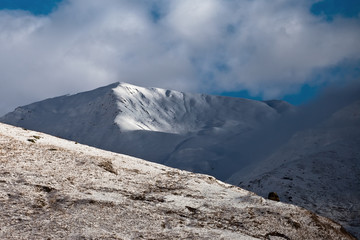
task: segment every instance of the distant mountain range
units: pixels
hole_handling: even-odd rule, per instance
[[[336,220],[360,238],[360,227],[360,101],[356,101],[340,109],[326,119],[315,126],[297,132],[291,136],[290,140],[266,158],[245,171],[240,171],[227,181],[266,197],[270,188],[282,197],[282,201],[296,204],[322,215]]]
[[[14,111],[0,118],[1,122],[47,133],[52,135],[104,149],[126,154],[169,166],[201,173],[205,173],[265,196],[271,191],[277,191],[281,201],[297,204],[340,222],[355,235],[360,236],[360,127],[359,98],[338,106],[322,104],[313,109],[299,109],[283,101],[261,101],[200,94],[191,94],[155,88],[144,88],[124,83],[117,83],[91,91],[49,99],[18,108]]]

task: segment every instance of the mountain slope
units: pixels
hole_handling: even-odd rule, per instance
[[[138,159],[93,148],[40,133],[0,124],[0,202],[0,238],[5,239],[96,239],[242,239],[354,239],[337,224],[328,219],[316,215],[302,208],[264,199],[242,189],[220,182],[212,177],[178,170]]]
[[[333,219],[339,222],[346,228],[358,237],[360,237],[360,151],[360,100],[341,108],[323,121],[319,125],[296,132],[289,141],[267,158],[259,162],[251,168],[233,175],[228,181],[266,197],[270,189],[278,193],[282,201],[302,206],[319,214]]]
[[[277,101],[262,102],[245,99],[196,94],[190,94],[155,88],[144,88],[124,83],[117,83],[91,91],[69,96],[63,96],[46,100],[21,107],[1,118],[1,122],[36,130],[104,149],[139,157],[155,162],[179,168],[213,175],[221,179],[225,179],[236,170],[236,166],[242,166],[248,164],[248,160],[241,148],[232,146],[241,143],[246,144],[246,140],[254,131],[278,118],[283,114],[292,110],[291,106],[285,102]]]

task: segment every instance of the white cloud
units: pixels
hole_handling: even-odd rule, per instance
[[[201,1],[197,0],[184,0],[180,1],[172,1],[172,2],[168,16],[164,20],[175,36],[189,44],[203,45],[205,42],[217,40],[222,33],[219,27],[222,23],[222,20],[226,20],[223,16],[226,12],[225,6],[220,1],[214,0]]]
[[[111,0],[68,0],[49,16],[34,16],[22,11],[0,11],[0,60],[1,82],[0,95],[1,99],[0,114],[9,111],[17,105],[24,104],[47,97],[90,89],[117,81],[121,81],[148,86],[154,86],[194,92],[216,92],[247,89],[253,94],[268,98],[279,97],[295,91],[304,83],[311,83],[313,74],[346,61],[359,60],[360,52],[360,23],[359,19],[348,19],[336,18],[331,22],[327,22],[311,14],[309,10],[311,1],[279,0],[268,1],[264,0],[243,1],[225,0],[153,0],[149,1]],[[151,13],[155,5],[159,14],[158,19],[154,19]]]

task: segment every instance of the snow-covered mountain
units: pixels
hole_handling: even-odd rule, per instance
[[[317,215],[299,207],[265,199],[245,190],[226,184],[207,175],[196,174],[167,167],[131,157],[97,149],[37,132],[0,124],[0,223],[0,239],[7,239],[354,239],[341,226],[326,218]]]
[[[1,118],[0,121],[6,123],[51,134],[57,136],[104,149],[126,154],[174,167],[213,175],[221,179],[225,179],[248,163],[246,148],[247,140],[254,131],[278,118],[284,113],[293,111],[293,107],[285,102],[279,101],[264,102],[238,98],[185,93],[155,88],[144,88],[124,83],[116,83],[95,90],[74,95],[57,97],[21,107]]]
[[[237,98],[184,93],[154,88],[144,88],[122,83],[117,83],[92,91],[49,99],[18,108],[0,119],[1,122],[48,133],[57,136],[100,148],[134,156],[169,166],[201,173],[205,173],[265,196],[271,191],[277,191],[282,201],[302,206],[341,223],[360,239],[360,119],[359,94],[354,94],[355,98],[341,103],[341,97],[337,96],[325,100],[311,109],[303,112],[282,101],[269,101],[263,102]]]
[[[336,220],[358,237],[360,237],[360,101],[358,100],[341,108],[316,126],[296,132],[287,143],[282,146],[268,157],[243,171],[234,175],[227,181],[245,188],[263,196],[267,196],[269,188],[275,190],[281,197],[281,201],[293,203],[314,211],[319,214]]]

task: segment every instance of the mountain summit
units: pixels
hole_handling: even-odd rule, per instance
[[[285,102],[279,101],[264,102],[245,99],[199,94],[191,94],[156,88],[145,88],[123,83],[115,83],[108,86],[73,95],[67,95],[49,99],[18,108],[13,112],[1,117],[0,121],[6,123],[51,134],[57,136],[104,149],[126,154],[183,169],[210,174],[220,178],[225,179],[239,169],[234,169],[234,158],[238,162],[243,160],[243,165],[249,161],[241,149],[232,147],[242,143],[254,131],[276,119],[286,112],[292,111],[293,107]]]

